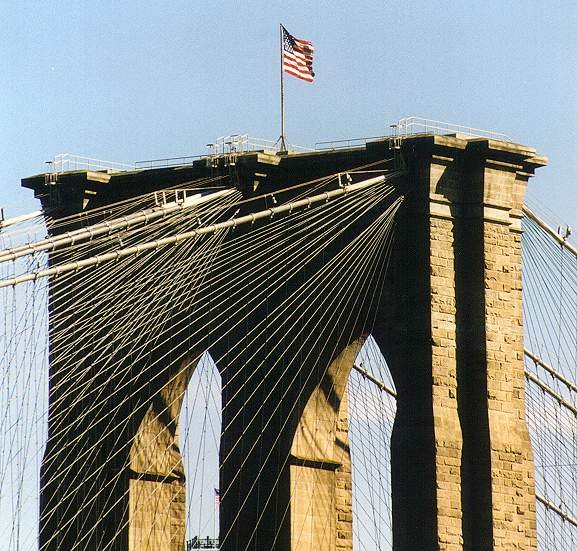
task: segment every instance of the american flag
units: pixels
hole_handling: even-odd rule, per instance
[[[214,487],[214,491],[215,497],[214,495],[215,503],[216,505],[220,505],[221,502],[220,493],[219,489],[215,488]]]
[[[312,68],[313,57],[314,49],[310,41],[297,38],[293,36],[282,26],[283,44],[283,50],[282,65],[283,71],[291,75],[308,82],[313,82],[315,74]]]

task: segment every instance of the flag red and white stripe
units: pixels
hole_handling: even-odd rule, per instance
[[[220,490],[216,488],[214,488],[214,491],[215,505],[219,506],[221,502],[220,491]]]
[[[306,40],[297,38],[293,36],[282,26],[283,44],[283,48],[282,65],[283,71],[291,75],[308,82],[313,82],[315,74],[312,67],[314,50],[311,42]]]

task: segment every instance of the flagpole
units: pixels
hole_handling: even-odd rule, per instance
[[[284,99],[284,82],[283,59],[283,27],[281,23],[279,27],[280,33],[280,96],[281,118],[281,124],[280,147],[280,152],[287,152],[285,134],[285,122]]]

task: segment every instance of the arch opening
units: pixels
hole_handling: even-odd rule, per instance
[[[199,359],[187,385],[183,398],[179,419],[179,442],[186,484],[186,549],[209,548],[218,548],[219,540],[219,519],[220,497],[219,472],[219,454],[222,419],[221,404],[221,378],[215,363],[209,353],[205,351]]]
[[[359,370],[353,369],[350,374],[348,385],[348,429],[352,462],[353,548],[357,550],[380,549],[384,551],[392,550],[392,505],[391,482],[391,438],[397,407],[396,398],[383,389]],[[373,378],[385,384],[389,390],[395,391],[395,387],[389,367],[381,350],[373,337],[369,335],[358,355],[355,363]]]

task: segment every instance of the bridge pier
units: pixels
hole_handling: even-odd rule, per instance
[[[315,549],[321,551],[351,551],[353,547],[352,473],[348,434],[348,412],[347,379],[364,340],[358,339],[345,348],[328,367],[308,400],[300,418],[293,440],[290,457],[291,533],[291,551],[302,549]]]
[[[398,393],[398,406],[391,443],[394,551],[499,551],[536,549],[536,523],[532,452],[525,417],[520,238],[521,207],[528,178],[546,162],[531,149],[511,143],[451,136],[423,136],[405,139],[401,149],[407,169],[405,202],[397,217],[396,237],[385,283],[367,273],[355,297],[340,279],[322,296],[305,296],[297,307],[314,306],[316,314],[302,317],[296,308],[284,310],[283,317],[268,316],[283,300],[362,230],[359,223],[304,270],[290,277],[283,288],[264,300],[250,287],[241,306],[213,336],[207,322],[205,346],[216,360],[223,384],[223,422],[220,447],[221,537],[223,551],[350,551],[352,547],[352,480],[347,428],[347,377],[368,329],[349,321],[339,326],[351,311],[375,314],[373,335],[389,364]],[[126,338],[126,362],[118,362],[122,387],[107,378],[105,357],[93,361],[93,336],[79,338],[76,365],[62,354],[70,345],[52,338],[50,440],[42,470],[41,549],[98,548],[104,540],[117,550],[177,550],[184,546],[184,482],[176,426],[181,396],[194,365],[176,369],[162,359],[145,365],[130,363],[131,338]],[[311,169],[317,177],[380,161],[389,154],[387,142],[378,142],[358,150],[287,156],[247,168],[238,158],[239,187],[246,191],[265,177],[278,186],[307,180]],[[51,302],[53,320],[64,315],[74,321],[74,309],[88,299],[80,294],[60,308],[56,300]],[[83,374],[88,389],[99,388],[97,411],[103,415],[95,425],[85,414],[96,406],[83,398]],[[87,449],[96,449],[84,472],[70,470],[69,457],[85,454]],[[80,380],[59,371],[60,361],[79,370]],[[246,337],[265,319],[268,331],[253,339]],[[184,328],[195,316],[185,312],[177,323]],[[183,351],[188,344],[167,342],[166,349]],[[82,530],[96,523],[99,529],[88,537]],[[163,179],[156,175],[144,180],[150,186]],[[138,338],[154,340],[158,336],[135,332]],[[158,370],[150,387],[150,364]],[[113,185],[101,192],[111,201]],[[110,434],[110,428],[125,423],[119,433]],[[210,305],[212,317],[224,306]],[[109,297],[104,286],[93,291]],[[199,302],[211,292],[199,290]],[[229,353],[231,343],[239,345],[234,355]],[[170,333],[172,318],[162,328]],[[107,309],[114,312],[114,296]],[[206,162],[196,176],[208,170]],[[201,317],[202,304],[193,315]],[[74,425],[78,430],[59,430]]]
[[[526,184],[534,169],[545,164],[533,151],[508,143],[440,136],[406,141],[403,147],[412,187],[400,217],[391,273],[374,334],[390,365],[398,393],[398,408],[391,442],[394,551],[425,549],[477,551],[481,550],[536,549],[536,522],[532,450],[525,418],[520,238],[521,211]]]
[[[179,448],[179,416],[186,389],[199,358],[198,356],[184,361],[161,390],[151,398],[151,402],[132,440],[129,457],[128,510],[128,550],[154,549],[170,551],[182,551],[185,544],[186,495],[184,466]]]

